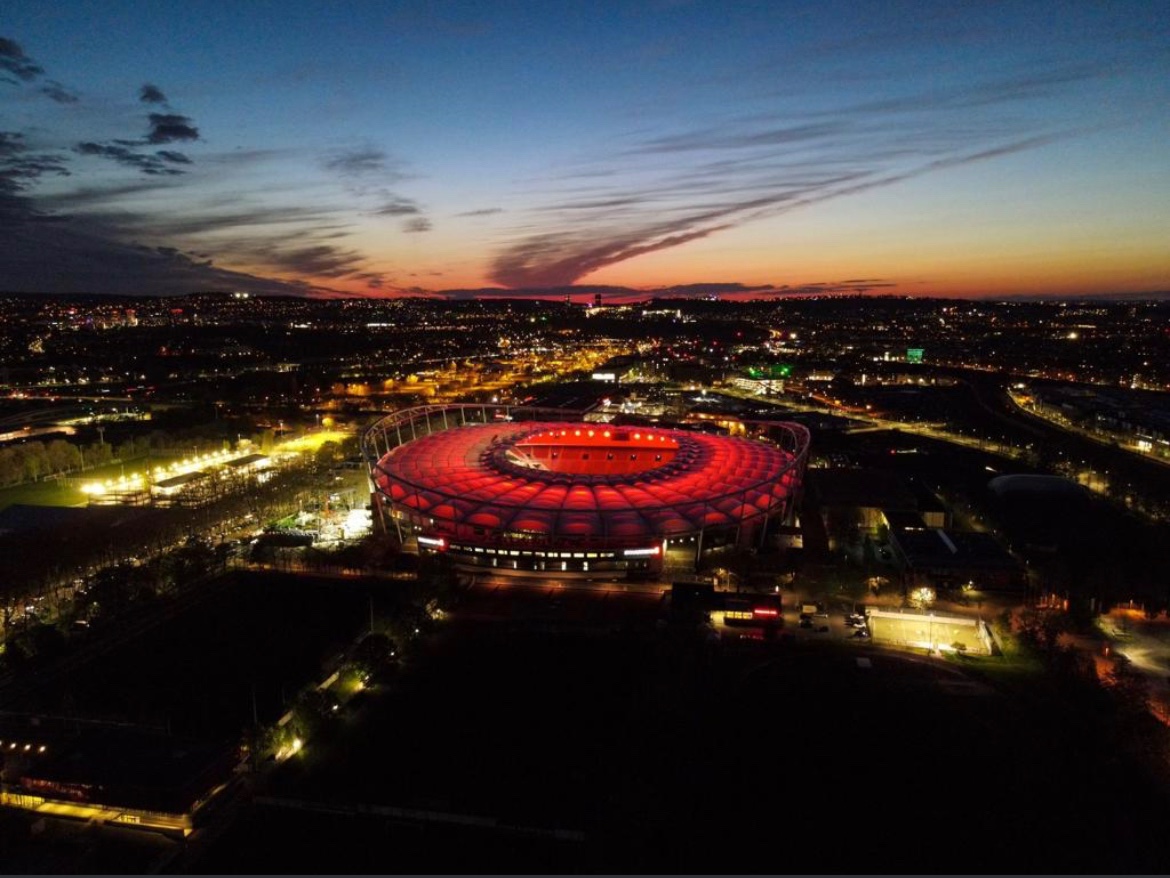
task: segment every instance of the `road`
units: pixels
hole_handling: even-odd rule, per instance
[[[1090,645],[1098,659],[1099,673],[1108,673],[1112,668],[1100,658],[1121,657],[1131,671],[1140,674],[1147,683],[1151,712],[1170,726],[1170,619],[1163,616],[1153,620],[1147,619],[1141,611],[1121,607],[1098,619],[1098,626],[1105,636],[1108,652],[1102,651],[1100,642],[1094,642]]]
[[[579,581],[533,581],[503,577],[481,578],[464,588],[452,616],[457,621],[490,621],[532,625],[552,632],[561,629],[602,632],[614,631],[623,626],[652,625],[661,615],[664,590],[662,584],[633,584]]]

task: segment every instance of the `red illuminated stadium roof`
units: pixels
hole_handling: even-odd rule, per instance
[[[631,545],[698,532],[702,528],[736,526],[781,510],[800,482],[805,447],[790,452],[765,442],[676,430],[611,427],[603,424],[534,422],[468,425],[441,430],[395,448],[380,458],[373,475],[384,497],[418,523],[465,539],[500,534],[540,537],[552,541],[599,541]]]

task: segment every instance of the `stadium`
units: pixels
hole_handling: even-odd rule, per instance
[[[652,575],[660,571],[668,548],[690,552],[696,565],[713,548],[731,545],[750,547],[765,544],[769,522],[790,522],[800,490],[809,444],[809,432],[798,424],[767,424],[777,442],[663,427],[633,427],[586,421],[564,410],[466,404],[419,407],[397,411],[368,428],[362,441],[380,520],[405,543],[415,538],[421,551],[448,552],[459,564],[496,570]]]

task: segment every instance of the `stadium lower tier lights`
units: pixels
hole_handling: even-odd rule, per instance
[[[660,569],[671,545],[693,548],[696,561],[705,550],[729,543],[752,547],[765,537],[768,521],[789,519],[799,493],[808,451],[809,433],[798,424],[777,425],[786,440],[782,444],[668,428],[627,428],[565,420],[566,413],[478,405],[421,407],[399,411],[370,427],[363,441],[377,505],[387,527],[407,541],[415,537],[421,551],[444,551],[463,564],[505,570],[652,572]]]

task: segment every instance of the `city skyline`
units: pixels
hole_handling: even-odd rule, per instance
[[[644,289],[708,283],[743,284],[753,294],[809,290],[943,296],[1076,295],[1160,292],[1170,288],[1170,260],[1163,239],[1170,224],[1169,87],[1166,25],[1156,4],[1031,4],[939,10],[918,4],[739,9],[683,3],[627,4],[598,11],[579,5],[347,6],[347,16],[306,4],[176,7],[64,4],[48,16],[38,4],[16,2],[0,27],[0,211],[0,288],[29,292],[171,293],[230,288],[260,293],[387,296],[413,292],[603,285]]]

